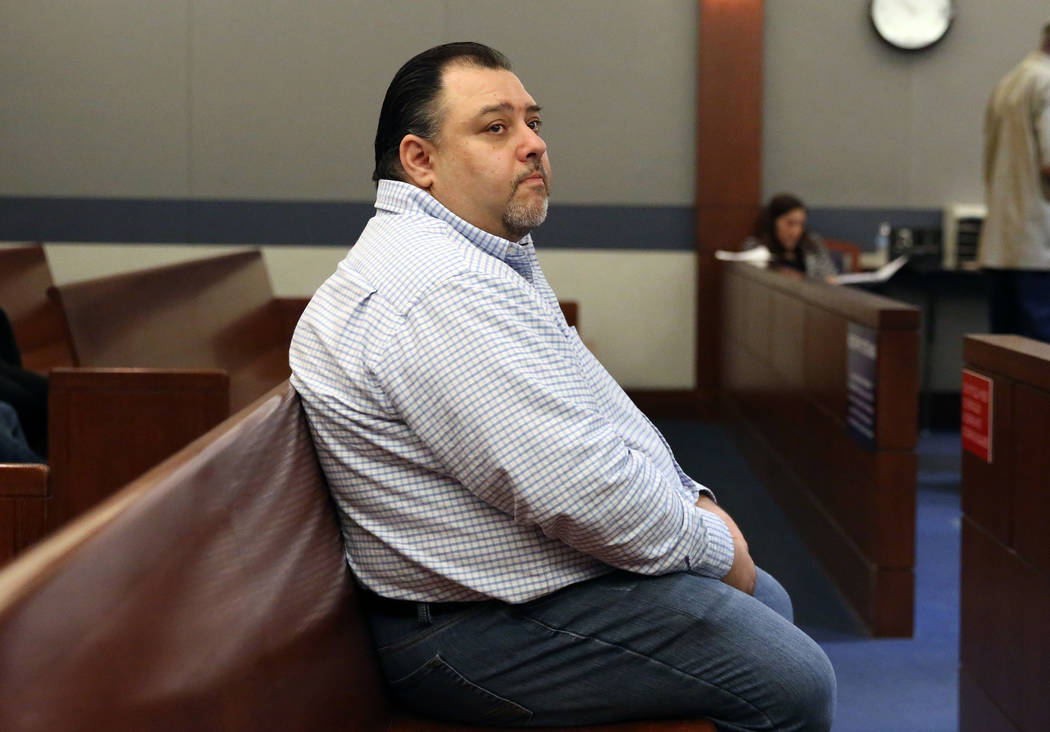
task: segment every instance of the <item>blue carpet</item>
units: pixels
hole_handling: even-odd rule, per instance
[[[755,562],[778,578],[793,597],[797,624],[821,644],[835,667],[838,683],[835,732],[953,732],[957,730],[960,518],[960,457],[958,432],[921,434],[917,450],[919,462],[917,502],[915,636],[909,639],[874,639],[868,636],[809,550],[802,543],[783,514],[748,467],[726,430],[719,425],[664,419],[658,423],[686,473],[711,488],[745,533]]]

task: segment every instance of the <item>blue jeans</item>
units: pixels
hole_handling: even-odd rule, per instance
[[[430,622],[375,610],[367,614],[388,684],[399,704],[424,716],[465,723],[516,726],[567,726],[662,718],[708,718],[724,730],[830,730],[835,700],[835,676],[829,660],[820,647],[793,624],[790,599],[777,581],[760,569],[754,598],[717,580],[688,573],[651,577],[618,571],[521,605],[488,602],[469,605],[464,610],[435,613]]]
[[[990,283],[989,304],[989,328],[991,333],[1011,333],[1050,343],[1050,271],[1026,270],[985,270]]]

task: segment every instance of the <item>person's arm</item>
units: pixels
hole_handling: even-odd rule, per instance
[[[840,273],[830,252],[819,235],[811,234],[806,249],[803,254],[806,264],[807,276],[833,283],[833,278]]]
[[[467,273],[443,283],[408,311],[404,326],[375,366],[376,377],[394,408],[439,461],[450,476],[483,501],[503,511],[517,524],[529,525],[612,566],[650,575],[685,570],[720,578],[733,566],[734,542],[728,526],[718,513],[696,506],[683,491],[670,456],[657,460],[631,447],[603,415],[593,382],[586,378],[577,345],[544,310],[543,300],[522,281]]]
[[[983,178],[986,190],[991,187],[995,161],[994,156],[997,149],[998,124],[994,106],[995,94],[993,94],[986,106],[983,130],[984,143],[982,161],[982,168]]]
[[[1050,183],[1050,87],[1042,89],[1038,97],[1038,112],[1035,127],[1038,148],[1040,173],[1044,183]]]

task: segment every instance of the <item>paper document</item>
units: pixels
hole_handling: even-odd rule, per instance
[[[715,255],[716,259],[727,261],[739,261],[761,263],[767,263],[771,258],[771,252],[764,246],[757,246],[746,250],[740,251],[716,250]]]
[[[835,284],[856,284],[885,282],[900,269],[908,260],[908,255],[902,255],[876,270],[870,272],[850,273],[846,273],[838,275],[832,278],[831,282]]]

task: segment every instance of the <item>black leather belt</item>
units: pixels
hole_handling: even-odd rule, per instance
[[[425,602],[387,598],[367,590],[361,589],[362,605],[368,610],[379,614],[397,617],[419,618],[425,615],[434,616],[458,612],[478,606],[479,602]]]

